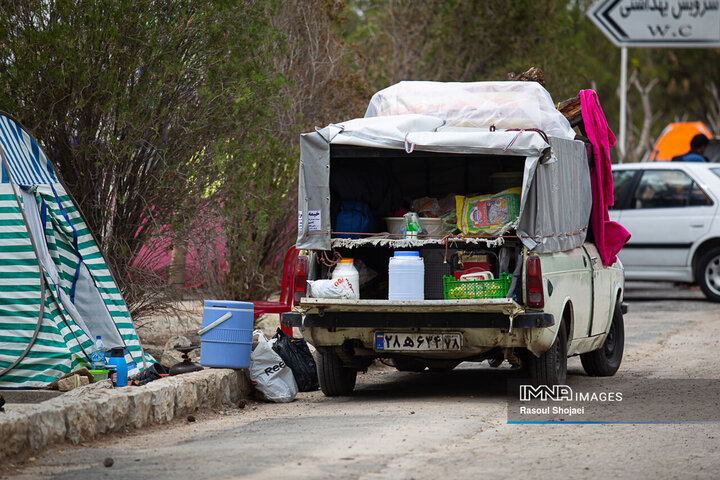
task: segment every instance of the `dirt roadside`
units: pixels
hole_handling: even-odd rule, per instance
[[[64,446],[1,470],[3,478],[169,478],[360,478],[367,479],[502,476],[532,478],[559,476],[638,478],[717,478],[720,473],[720,424],[683,425],[507,425],[506,403],[494,388],[478,388],[478,381],[490,385],[505,372],[485,369],[459,368],[451,375],[401,373],[382,366],[360,376],[355,397],[328,399],[318,392],[302,393],[292,404],[264,404],[252,402],[242,409],[197,414],[195,423],[183,420],[137,432],[102,439],[92,445]],[[668,334],[658,334],[628,349],[620,371],[612,379],[613,385],[641,378],[719,378],[720,312],[695,312],[693,321]],[[633,328],[643,328],[662,313],[628,315],[627,322]],[[582,374],[578,359],[570,359],[570,374]],[[101,465],[105,457],[114,457],[115,465],[108,469]],[[678,391],[670,395],[683,396],[686,392]]]

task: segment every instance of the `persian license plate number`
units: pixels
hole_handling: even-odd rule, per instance
[[[376,332],[375,337],[375,351],[460,351],[462,348],[462,335],[459,333],[398,333]]]

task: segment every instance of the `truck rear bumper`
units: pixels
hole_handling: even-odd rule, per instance
[[[306,314],[304,318],[300,312],[291,312],[282,314],[281,320],[284,325],[292,327],[321,328],[464,328],[491,328],[508,329],[510,325],[510,316],[500,313],[489,313],[475,312],[470,313],[456,312],[429,312],[425,313],[409,312],[330,312]],[[547,313],[524,313],[513,318],[512,328],[540,328],[549,327],[555,324],[554,315]]]

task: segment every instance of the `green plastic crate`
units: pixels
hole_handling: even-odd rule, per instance
[[[455,281],[451,276],[443,276],[444,299],[476,299],[503,298],[507,295],[512,279],[512,274],[501,273],[499,279],[483,280]]]

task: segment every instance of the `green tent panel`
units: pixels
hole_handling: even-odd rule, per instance
[[[77,208],[56,175],[50,162],[34,140],[20,124],[7,115],[0,114],[0,148],[2,181],[0,185],[0,388],[40,388],[88,363],[96,335],[101,335],[106,347],[124,347],[130,374],[136,373],[155,360],[144,353],[123,298],[93,237]]]

